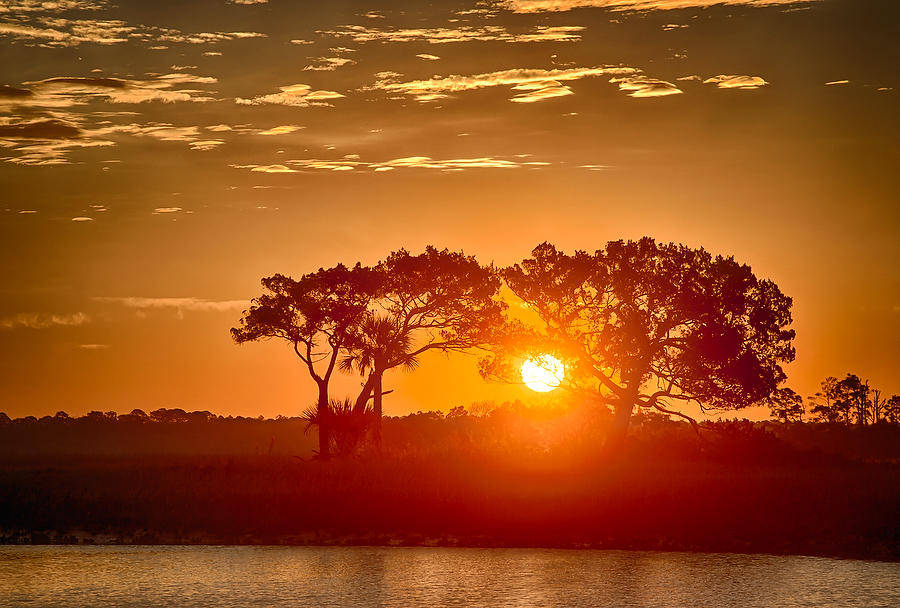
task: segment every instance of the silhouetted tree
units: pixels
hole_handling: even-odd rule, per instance
[[[500,280],[492,268],[481,266],[473,256],[428,246],[422,254],[412,255],[405,250],[394,251],[374,268],[378,276],[375,310],[369,312],[365,320],[357,325],[348,356],[341,362],[345,370],[355,368],[368,377],[355,407],[363,406],[371,393],[375,418],[373,437],[376,445],[380,445],[383,407],[383,374],[396,366],[414,370],[420,356],[428,351],[462,351],[487,344],[502,323],[505,305],[498,297]]]
[[[893,395],[888,399],[886,400],[883,406],[883,415],[885,421],[896,424],[900,422],[900,395]]]
[[[869,396],[870,390],[867,382],[863,382],[856,374],[848,374],[846,378],[837,383],[837,392],[835,401],[842,411],[846,412],[846,418],[848,422],[854,417],[858,425],[866,425],[870,418],[870,403]]]
[[[609,438],[613,445],[624,439],[635,406],[689,418],[685,414],[668,408],[671,401],[695,401],[705,410],[737,409],[764,402],[786,377],[780,364],[793,360],[790,301],[772,281],[757,278],[748,266],[740,264],[730,257],[713,256],[704,250],[673,244],[658,244],[650,237],[635,241],[614,241],[592,254],[580,250],[569,256],[547,242],[536,247],[530,257],[502,272],[508,286],[540,320],[542,328],[532,339],[542,342],[536,347],[557,355],[568,367],[565,386],[585,391],[614,410],[615,427]],[[482,363],[482,373],[489,377],[514,378],[522,357],[512,340]]]
[[[821,390],[808,397],[809,409],[813,415],[815,420],[823,422],[837,422],[841,421],[842,413],[840,409],[835,406],[834,402],[836,391],[836,386],[838,382],[836,377],[829,376],[820,383]]]
[[[829,422],[841,422],[848,425],[854,422],[860,425],[865,425],[875,420],[875,407],[870,398],[870,390],[868,382],[863,382],[856,374],[848,374],[844,379],[839,381],[834,377],[827,377],[821,384],[821,391],[810,398],[811,412],[816,415],[818,420]]]
[[[804,411],[803,400],[801,396],[791,389],[786,387],[777,389],[773,392],[768,401],[769,408],[772,416],[777,419],[783,422],[801,422]]]
[[[348,456],[354,454],[373,424],[374,417],[371,406],[364,404],[363,408],[356,408],[354,402],[349,399],[339,400],[332,399],[327,410],[316,407],[308,408],[301,417],[307,421],[307,430],[313,426],[320,428],[326,427],[329,429],[328,438],[330,442],[329,447],[329,453],[341,456]]]
[[[346,346],[371,303],[377,283],[373,271],[358,264],[351,269],[339,264],[335,267],[304,275],[298,280],[279,274],[261,280],[266,293],[254,299],[249,310],[245,311],[239,326],[230,330],[236,343],[273,338],[287,341],[318,387],[319,430],[320,456],[328,459],[330,445],[327,412],[329,405],[329,383],[338,362],[339,352]]]

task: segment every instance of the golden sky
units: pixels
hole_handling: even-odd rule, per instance
[[[855,373],[888,393],[900,393],[900,104],[898,98],[900,4],[893,0],[504,0],[413,2],[0,0],[0,294],[0,409],[11,416],[177,407],[240,415],[294,415],[311,403],[315,389],[284,344],[233,345],[228,332],[265,276],[278,272],[296,275],[341,261],[373,263],[400,246],[416,252],[428,245],[461,249],[502,266],[519,260],[545,239],[564,249],[597,249],[609,240],[647,235],[733,255],[794,298],[797,361],[788,367],[790,387],[809,395],[824,376]],[[390,373],[385,411],[391,414],[527,396],[525,389],[484,384],[471,357],[430,357],[415,374]],[[358,379],[345,377],[335,388],[336,397],[353,389]]]

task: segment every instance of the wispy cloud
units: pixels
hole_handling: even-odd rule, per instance
[[[68,314],[60,314],[28,312],[30,313],[21,313],[0,319],[0,329],[9,330],[18,328],[39,329],[45,329],[53,327],[79,326],[89,322],[90,318],[85,313],[79,312]]]
[[[688,8],[704,8],[719,5],[752,6],[787,6],[819,1],[820,0],[502,0],[498,4],[506,9],[517,13],[560,12],[583,8],[603,8],[613,11],[635,11],[672,10]]]
[[[502,26],[489,25],[481,26],[463,26],[452,28],[410,28],[406,29],[370,28],[359,25],[347,25],[334,30],[321,30],[316,33],[323,35],[347,38],[359,43],[374,42],[391,43],[424,42],[432,44],[441,44],[480,41],[497,41],[511,43],[552,42],[573,42],[581,39],[581,33],[585,28],[581,26],[539,26],[525,33],[512,33]]]
[[[599,67],[563,69],[529,69],[521,68],[466,76],[460,75],[439,76],[430,79],[399,82],[392,73],[366,88],[411,96],[419,101],[425,102],[444,97],[450,93],[502,86],[510,87],[514,91],[529,91],[513,97],[510,101],[534,101],[571,94],[567,86],[562,85],[562,81],[572,81],[594,76],[615,75],[627,76],[637,74],[638,70],[631,67]]]
[[[340,57],[320,57],[314,60],[314,63],[308,65],[303,68],[304,71],[333,71],[342,66],[355,64],[356,62],[348,58]]]
[[[617,83],[621,91],[627,91],[629,96],[639,98],[675,95],[683,93],[678,87],[669,82],[642,76],[631,76],[633,77],[614,78],[609,81],[613,83]]]
[[[63,108],[87,104],[93,101],[104,101],[117,104],[136,104],[150,102],[162,102],[167,103],[188,101],[199,102],[212,101],[210,97],[193,89],[177,89],[183,85],[205,85],[217,83],[215,78],[178,72],[153,76],[145,80],[104,77],[81,77],[61,76],[23,83],[29,88],[0,93],[0,108],[12,109],[26,107]]]
[[[305,128],[305,127],[294,125],[280,125],[267,129],[259,131],[260,135],[270,136],[279,135],[289,134]]]
[[[92,298],[95,302],[121,305],[129,308],[145,310],[150,309],[165,309],[198,312],[218,312],[242,309],[249,304],[249,300],[212,300],[193,297],[108,297],[104,296]]]
[[[729,89],[754,90],[769,84],[766,80],[757,76],[735,75],[719,75],[702,81],[706,84],[716,84],[718,88]]]
[[[339,172],[359,170],[378,172],[385,172],[400,169],[422,169],[452,171],[471,169],[499,169],[532,168],[546,166],[550,163],[539,161],[524,161],[520,158],[502,158],[488,157],[441,159],[436,159],[426,156],[410,156],[374,162],[362,161],[358,155],[352,154],[336,159],[307,159],[287,160],[285,164],[267,165],[229,165],[234,168],[269,173],[295,173],[303,171],[335,171]]]
[[[235,103],[243,105],[258,105],[273,104],[299,107],[320,106],[332,106],[326,100],[337,99],[345,96],[334,91],[320,90],[314,90],[307,84],[294,84],[280,87],[280,92],[249,98],[236,98]]]

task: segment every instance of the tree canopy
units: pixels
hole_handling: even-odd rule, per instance
[[[591,254],[582,250],[569,255],[546,242],[533,249],[531,257],[501,272],[509,288],[539,320],[540,328],[530,333],[513,325],[509,338],[482,362],[482,373],[488,377],[513,379],[525,348],[555,353],[566,364],[566,388],[585,391],[615,410],[619,437],[624,435],[634,408],[649,408],[685,416],[671,407],[674,402],[696,401],[704,410],[737,409],[764,402],[786,377],[780,364],[794,360],[791,302],[772,281],[755,277],[749,266],[738,263],[731,257],[713,256],[703,249],[676,244],[660,244],[648,237],[635,241],[614,241]]]

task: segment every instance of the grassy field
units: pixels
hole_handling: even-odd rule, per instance
[[[130,428],[131,442],[124,442],[117,421],[93,432],[89,451],[50,441],[58,432],[3,428],[0,467],[0,529],[3,542],[223,543],[304,544],[415,544],[621,548],[810,554],[900,559],[900,468],[894,455],[900,435],[895,427],[860,429],[818,428],[833,450],[814,445],[815,429],[728,423],[698,439],[685,425],[659,420],[640,421],[623,451],[608,453],[599,448],[604,419],[586,424],[584,413],[555,416],[508,412],[489,416],[422,414],[386,420],[384,451],[324,462],[307,458],[316,436],[305,435],[297,419],[154,423]],[[861,443],[887,456],[877,459],[840,453]],[[27,436],[31,449],[25,450],[10,438]],[[794,434],[802,437],[803,450],[783,438]],[[161,440],[157,445],[134,438],[144,433]],[[293,432],[298,443],[286,446]],[[270,432],[283,432],[271,441]]]

